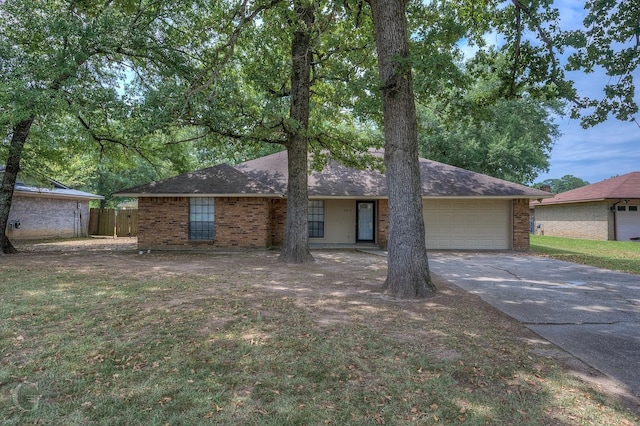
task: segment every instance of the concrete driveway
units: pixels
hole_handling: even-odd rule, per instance
[[[640,276],[615,272],[541,257],[508,253],[461,253],[439,252],[430,254],[430,270],[462,288],[481,297],[485,301],[519,321],[538,334],[605,374],[627,385],[636,396],[640,396]]]

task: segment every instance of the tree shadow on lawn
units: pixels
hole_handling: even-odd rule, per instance
[[[14,344],[3,347],[0,411],[11,414],[1,418],[9,425],[45,419],[71,424],[92,423],[117,424],[131,423],[304,424],[532,424],[571,425],[592,421],[599,424],[632,424],[638,420],[615,405],[613,399],[574,377],[554,357],[560,352],[518,323],[473,296],[434,275],[439,293],[428,300],[396,301],[380,294],[386,271],[386,259],[356,252],[317,252],[312,265],[281,265],[274,251],[227,254],[203,253],[155,253],[141,256],[128,253],[79,253],[63,256],[26,254],[17,258],[24,264],[0,265],[0,271],[16,277],[25,272],[33,278],[27,284],[5,287],[2,302],[12,307],[4,313],[2,336]],[[34,412],[17,409],[10,393],[23,379],[40,385],[48,399]],[[44,313],[39,323],[29,311]]]

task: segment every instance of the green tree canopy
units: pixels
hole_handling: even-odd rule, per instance
[[[525,185],[532,183],[538,174],[548,170],[550,153],[554,142],[559,136],[558,126],[554,123],[552,114],[558,111],[558,106],[551,102],[544,103],[527,98],[518,99],[501,99],[483,108],[482,116],[478,119],[470,115],[457,117],[453,122],[439,115],[437,108],[419,107],[419,141],[421,155],[430,159]]]
[[[137,165],[161,175],[163,165],[170,163],[178,170],[190,165],[190,155],[175,142],[191,113],[183,97],[180,108],[175,108],[176,96],[147,96],[170,86],[179,87],[200,81],[194,73],[202,70],[203,62],[214,67],[203,74],[207,79],[227,62],[232,49],[237,20],[244,22],[246,15],[253,13],[244,1],[242,5],[194,0],[189,2],[120,0],[106,3],[94,1],[73,2],[62,0],[43,2],[8,0],[0,3],[0,123],[3,143],[0,152],[7,164],[0,190],[0,244],[4,253],[14,251],[5,233],[15,182],[24,153],[26,165],[35,168],[57,163],[63,155],[72,152],[82,165],[97,159],[103,163],[93,169],[103,177]],[[193,141],[208,134],[196,129]],[[251,4],[261,11],[260,1]]]
[[[585,186],[591,184],[587,181],[569,174],[564,176],[560,178],[554,178],[546,179],[540,182],[535,183],[534,186],[539,189],[542,189],[548,186],[550,191],[555,194],[568,191],[574,189]]]

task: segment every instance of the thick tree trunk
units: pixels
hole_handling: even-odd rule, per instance
[[[0,190],[0,230],[2,231],[0,235],[0,245],[4,254],[17,253],[17,251],[7,237],[6,232],[13,195],[16,181],[19,170],[21,157],[24,145],[28,137],[31,126],[34,120],[33,116],[19,122],[14,128],[9,148],[9,152]]]
[[[411,65],[409,61],[409,51],[406,14],[406,0],[368,0],[372,10],[378,58],[383,104],[385,147],[385,162],[389,199],[388,275],[384,285],[385,293],[398,298],[411,298],[426,297],[435,293],[435,288],[431,280],[425,243],[425,232],[422,208],[417,132],[417,123],[412,82]]]
[[[294,123],[287,126],[288,174],[287,205],[287,211],[285,235],[279,261],[287,263],[304,263],[313,261],[308,246],[309,239],[308,234],[308,134],[310,99],[311,51],[311,31],[314,20],[314,11],[312,3],[304,0],[294,1],[294,6],[298,17],[292,43],[292,52],[291,100],[290,117]]]

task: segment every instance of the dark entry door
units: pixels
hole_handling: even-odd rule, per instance
[[[374,241],[374,213],[375,203],[367,201],[357,201],[357,241],[370,242]]]

